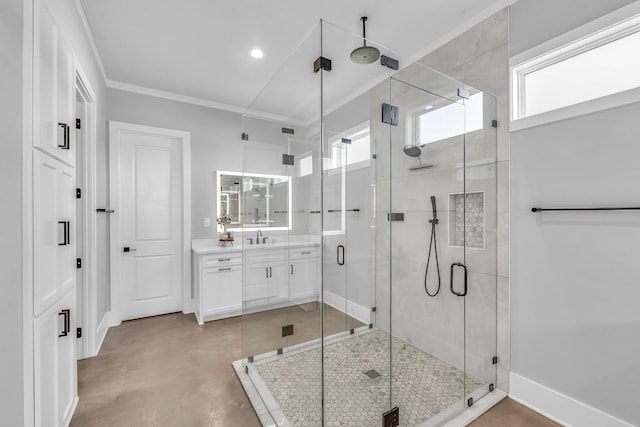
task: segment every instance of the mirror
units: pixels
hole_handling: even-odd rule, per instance
[[[287,230],[291,228],[291,179],[287,176],[258,174],[244,174],[237,172],[217,171],[217,218],[225,214],[231,219],[227,228],[231,230],[245,228],[265,228]],[[221,230],[221,226],[217,227]]]

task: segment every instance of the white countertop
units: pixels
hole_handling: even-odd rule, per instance
[[[267,243],[250,245],[246,244],[242,245],[242,241],[238,241],[232,246],[223,247],[217,239],[198,239],[192,240],[192,252],[196,254],[223,253],[231,253],[245,251],[262,250],[284,248],[294,248],[301,247],[320,246],[320,240],[319,236],[278,236],[280,239],[270,242],[267,238]]]

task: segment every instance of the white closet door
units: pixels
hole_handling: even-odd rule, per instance
[[[54,303],[65,292],[75,284],[75,246],[74,242],[75,204],[75,189],[73,169],[57,160],[41,152],[34,150],[33,155],[33,202],[34,216],[33,220],[34,236],[34,315],[37,316]]]
[[[58,159],[69,165],[75,165],[75,143],[74,139],[75,117],[74,109],[75,99],[75,62],[74,57],[51,16],[44,4],[40,4],[36,14],[35,56],[34,60],[35,84],[35,105],[37,106],[35,120],[34,145]]]

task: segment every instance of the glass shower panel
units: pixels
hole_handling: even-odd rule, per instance
[[[322,70],[323,188],[323,213],[324,381],[324,425],[374,426],[382,424],[382,414],[390,409],[390,387],[391,375],[389,357],[390,345],[388,299],[378,307],[375,267],[375,214],[376,186],[372,123],[380,121],[381,104],[372,107],[369,91],[362,91],[386,80],[395,71],[381,64],[380,58],[369,64],[354,63],[349,58],[353,50],[364,45],[361,34],[355,34],[323,20],[322,31],[322,57],[331,60],[331,70]],[[368,39],[367,46],[377,48],[381,54],[402,62],[405,58]]]
[[[254,389],[249,395],[261,421],[266,425],[299,425],[299,419],[304,419],[309,426],[322,426],[322,360],[321,356],[322,312],[320,300],[321,278],[321,212],[320,101],[320,78],[312,73],[313,56],[320,56],[320,32],[318,24],[298,46],[292,45],[292,53],[264,87],[243,116],[242,136],[243,160],[241,201],[243,265],[243,367]]]
[[[391,314],[391,332],[392,405],[398,408],[403,425],[414,426],[440,425],[464,410],[465,385],[470,379],[465,373],[465,351],[464,242],[459,245],[450,238],[459,226],[458,216],[464,217],[464,203],[458,206],[451,203],[465,193],[465,104],[457,91],[465,86],[446,76],[415,63],[390,79],[390,104],[398,108],[398,123],[390,126],[390,212]]]
[[[465,100],[467,115],[466,119],[467,125],[465,137],[465,196],[460,195],[451,203],[464,204],[464,223],[460,217],[455,237],[465,248],[465,264],[468,277],[468,290],[465,300],[465,328],[466,350],[465,367],[468,377],[475,380],[466,382],[466,397],[477,400],[493,389],[496,382],[496,368],[493,359],[496,355],[497,257],[497,178],[498,174],[497,151],[497,130],[496,126],[497,99],[489,94],[470,89],[470,100]]]

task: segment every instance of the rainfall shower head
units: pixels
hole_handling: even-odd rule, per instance
[[[365,24],[367,17],[363,16],[361,18],[363,26],[363,46],[355,49],[351,52],[350,57],[351,61],[358,64],[370,64],[375,62],[380,56],[380,52],[377,48],[370,46],[366,46],[366,35]]]

